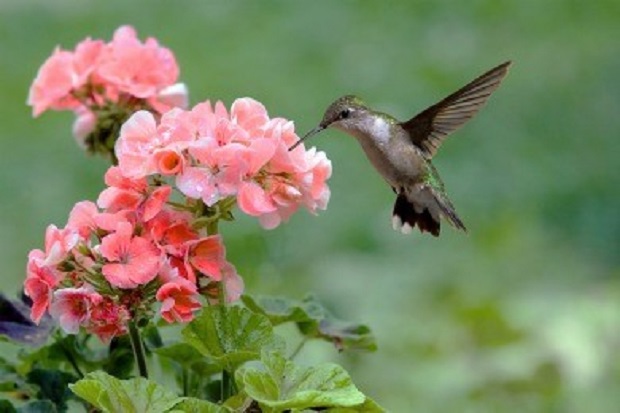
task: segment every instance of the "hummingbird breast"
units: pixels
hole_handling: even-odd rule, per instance
[[[380,117],[369,117],[368,121],[363,122],[354,130],[346,131],[357,139],[369,160],[374,167],[390,186],[397,189],[411,186],[421,181],[424,173],[424,159],[417,148],[412,144],[406,132],[395,123]]]

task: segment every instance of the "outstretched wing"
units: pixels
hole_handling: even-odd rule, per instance
[[[486,102],[494,90],[498,87],[508,71],[512,62],[508,61],[488,71],[454,93],[400,125],[408,132],[414,144],[419,147],[428,158],[432,158],[438,149],[445,137],[456,130],[473,117]]]

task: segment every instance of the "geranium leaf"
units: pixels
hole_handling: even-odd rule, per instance
[[[202,354],[212,359],[228,370],[233,370],[246,361],[258,359],[263,348],[278,349],[284,349],[284,342],[273,333],[273,327],[266,317],[241,307],[211,306],[203,309],[200,315],[185,327],[182,332],[184,339]]]
[[[51,401],[47,400],[35,400],[20,406],[17,410],[18,413],[53,413],[59,411],[64,411],[58,409]]]
[[[351,407],[339,407],[328,409],[327,412],[332,413],[384,413],[386,410],[381,407],[373,400],[367,397],[363,404]]]
[[[317,300],[313,296],[309,296],[303,300],[294,300],[282,297],[258,296],[245,295],[241,297],[244,304],[253,311],[267,316],[274,326],[287,322],[303,322],[320,321],[326,317],[326,311]]]
[[[366,398],[353,384],[347,372],[340,366],[329,363],[319,365],[315,367],[301,367],[286,359],[279,352],[264,352],[261,359],[266,369],[246,368],[236,371],[236,380],[246,394],[258,402],[262,408],[277,411],[287,410],[320,409],[335,407],[351,407],[363,404]]]
[[[35,369],[30,371],[26,377],[28,383],[35,384],[39,389],[37,396],[40,399],[47,399],[54,403],[58,409],[63,412],[66,408],[66,403],[68,398],[72,397],[71,393],[68,389],[67,385],[77,380],[75,376],[61,371],[55,370]]]
[[[325,340],[332,342],[339,351],[349,349],[353,349],[371,351],[375,351],[377,347],[375,338],[368,326],[361,324],[347,322],[333,318],[328,318],[319,323],[317,336]]]
[[[88,374],[85,378],[69,386],[74,393],[105,413],[109,412],[140,413],[158,413],[168,411],[184,399],[156,383],[143,378],[136,378],[128,380],[120,380],[101,371]]]
[[[114,337],[109,346],[108,355],[101,365],[101,369],[107,373],[117,378],[124,379],[129,378],[133,372],[134,368],[135,360],[129,336]]]
[[[363,324],[339,320],[320,304],[312,294],[301,300],[295,300],[279,297],[257,296],[244,295],[242,299],[245,305],[254,312],[265,315],[275,326],[287,322],[295,322],[300,332],[306,337],[326,340],[334,344],[339,351],[350,349],[373,351],[377,348],[375,339],[369,327]]]
[[[170,411],[170,413],[213,413],[227,413],[230,411],[223,407],[213,403],[204,400],[193,398],[185,398],[182,402],[175,406],[174,410]]]
[[[174,343],[169,345],[155,349],[154,352],[159,355],[170,359],[180,364],[185,367],[190,367],[194,363],[198,361],[204,360],[204,356],[188,343]]]
[[[0,412],[9,413],[17,413],[17,411],[13,405],[10,401],[5,399],[1,399],[0,402]]]

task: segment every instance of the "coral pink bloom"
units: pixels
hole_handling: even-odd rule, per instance
[[[126,334],[127,330],[127,323],[130,319],[130,314],[126,307],[114,303],[110,298],[104,297],[101,301],[92,306],[90,310],[90,317],[88,325],[86,327],[87,331],[98,336],[103,343],[108,343],[112,338]]]
[[[216,140],[219,145],[224,145],[230,142],[230,135],[228,128],[230,121],[228,113],[226,108],[222,102],[218,101],[213,107],[208,100],[194,106],[189,113],[189,119],[188,123],[193,125],[198,136],[211,138]]]
[[[156,169],[160,174],[165,175],[175,175],[179,173],[182,169],[184,163],[184,159],[181,154],[177,151],[170,149],[163,149],[154,152],[153,159],[154,164]]]
[[[113,166],[106,171],[105,182],[110,186],[101,192],[97,201],[98,206],[110,212],[116,212],[126,210],[134,212],[138,212],[143,221],[147,221],[151,219],[159,213],[169,198],[172,188],[168,186],[163,186],[152,188],[148,186],[146,179],[131,179],[122,175],[119,167]]]
[[[162,316],[168,323],[179,322],[188,322],[192,320],[195,311],[199,310],[201,307],[198,297],[196,286],[184,278],[178,277],[171,281],[166,283],[158,290],[156,296],[157,300],[162,302],[161,311]]]
[[[41,67],[30,89],[28,100],[28,105],[33,106],[33,116],[38,116],[43,112],[51,107],[59,109],[63,106],[66,108],[74,108],[80,105],[77,100],[66,99],[74,86],[74,75],[72,70],[73,58],[73,53],[57,48]]]
[[[144,196],[148,188],[148,185],[145,179],[133,179],[125,177],[118,166],[112,166],[106,172],[104,180],[108,188],[104,189],[100,194],[97,201],[97,205],[101,208],[110,212],[116,212],[122,210],[128,209],[132,210],[137,208],[142,201]]]
[[[188,91],[187,86],[183,83],[177,83],[160,90],[156,97],[148,99],[149,105],[156,111],[162,114],[171,109],[177,107],[185,110],[188,106]]]
[[[120,131],[119,138],[115,145],[115,153],[118,159],[120,169],[123,175],[129,178],[142,178],[156,172],[155,167],[152,163],[151,159],[153,144],[158,134],[156,121],[152,113],[147,111],[138,111],[131,116],[122,126]]]
[[[168,210],[164,210],[153,219],[149,221],[146,225],[147,230],[153,240],[163,252],[179,257],[183,257],[187,251],[188,247],[188,241],[198,240],[198,234],[191,226],[191,214],[184,212]]]
[[[102,256],[107,259],[109,263],[103,265],[102,272],[105,277],[113,286],[121,288],[133,288],[147,283],[156,278],[160,263],[160,254],[148,239],[133,235],[133,227],[124,221],[118,225],[116,232],[103,237],[99,250]]]
[[[91,74],[95,71],[105,50],[106,46],[104,42],[100,40],[93,40],[88,38],[77,44],[73,57],[73,61],[74,87],[77,88],[87,83]]]
[[[232,121],[238,124],[253,135],[269,121],[266,109],[260,102],[250,98],[241,98],[234,101],[231,107],[231,112],[230,116]]]
[[[56,109],[76,109],[80,106],[80,102],[70,94],[84,85],[89,81],[89,77],[95,69],[104,48],[104,42],[87,39],[77,45],[75,52],[65,51],[57,48],[41,67],[31,87],[27,103],[33,107],[33,115],[36,117],[49,108]]]
[[[67,258],[71,250],[76,246],[79,241],[79,233],[71,228],[59,229],[54,225],[49,225],[46,230],[45,239],[45,248],[46,254],[45,265],[52,266],[59,264]]]
[[[78,145],[82,148],[86,148],[86,139],[95,129],[97,122],[97,118],[95,114],[91,111],[84,107],[79,107],[81,108],[76,109],[76,118],[73,124],[72,131],[74,137]]]
[[[257,216],[276,211],[277,207],[261,186],[254,182],[245,182],[240,186],[237,201],[240,209],[247,214],[253,216]]]
[[[68,288],[57,290],[54,294],[52,303],[49,311],[51,316],[58,321],[59,325],[66,333],[73,334],[77,334],[81,325],[85,324],[89,318],[92,305],[101,301],[102,297],[97,293],[88,287],[82,287],[78,288]]]
[[[168,200],[172,190],[171,186],[160,186],[155,189],[145,200],[142,206],[142,219],[145,221],[149,221],[154,217],[161,211],[165,204]]]
[[[97,72],[100,77],[113,85],[122,92],[128,93],[139,98],[148,98],[155,95],[162,89],[175,83],[178,77],[179,69],[173,53],[168,49],[160,46],[155,39],[149,38],[143,44],[137,37],[135,29],[129,26],[123,26],[115,31],[113,39],[108,46],[106,55]]]
[[[235,267],[231,264],[227,262],[221,267],[222,274],[222,278],[225,286],[226,298],[228,302],[233,302],[238,300],[242,294],[244,290],[244,283],[242,278],[238,274]]]
[[[214,235],[194,241],[188,242],[187,261],[190,264],[191,268],[199,271],[215,281],[221,280],[221,268],[225,262],[225,249],[222,243],[220,235]]]
[[[331,162],[327,158],[324,152],[319,152],[313,155],[307,154],[313,158],[309,162],[311,166],[310,172],[312,176],[310,188],[310,197],[316,201],[316,206],[321,209],[325,209],[330,196],[330,192],[326,182],[330,177],[332,172]]]
[[[177,109],[173,109],[163,115],[158,126],[154,117],[149,111],[137,111],[122,125],[119,137],[115,145],[115,152],[118,158],[121,171],[126,176],[133,179],[142,178],[155,173],[173,174],[181,171],[184,163],[180,153],[195,139],[195,130],[188,112]],[[170,164],[170,156],[177,156],[176,161]],[[162,155],[166,158],[162,164]]]
[[[222,198],[215,178],[209,169],[198,167],[188,167],[176,178],[176,185],[181,192],[188,197],[195,199],[202,199],[206,205],[211,206],[213,205]]]
[[[92,232],[96,230],[97,226],[95,222],[96,218],[99,214],[96,204],[90,201],[82,201],[75,204],[70,213],[66,228],[74,230],[84,239],[88,239]]]
[[[38,324],[41,318],[50,305],[51,301],[53,288],[59,283],[52,269],[42,264],[45,258],[44,252],[40,250],[33,250],[28,254],[27,275],[24,285],[24,289],[25,293],[33,302],[31,310],[31,319]]]

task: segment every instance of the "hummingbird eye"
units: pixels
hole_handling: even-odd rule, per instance
[[[350,110],[348,109],[344,109],[340,112],[339,116],[341,119],[345,119],[349,117],[350,113]]]

